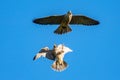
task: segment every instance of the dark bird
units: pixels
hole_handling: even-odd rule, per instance
[[[66,69],[68,65],[63,59],[65,54],[69,52],[71,52],[73,51],[69,48],[61,44],[60,45],[56,46],[58,45],[54,45],[53,48],[54,49],[49,50],[49,48],[47,47],[43,48],[38,52],[40,53],[38,53],[34,56],[33,60],[36,60],[41,57],[45,57],[49,59],[54,61],[51,67],[53,68],[51,69],[54,69],[56,71],[62,71]]]
[[[73,31],[72,30],[69,25],[70,24],[74,24],[81,25],[79,24],[85,25],[89,25],[87,26],[92,25],[98,25],[99,23],[99,21],[92,19],[86,16],[80,15],[72,15],[71,11],[68,11],[67,14],[64,15],[50,16],[42,18],[39,18],[32,21],[37,24],[48,25],[48,24],[51,25],[56,24],[60,24],[60,25],[54,32],[54,33],[59,34],[63,34],[69,32]]]

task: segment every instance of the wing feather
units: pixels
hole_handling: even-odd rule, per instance
[[[33,60],[36,60],[41,57],[45,57],[46,56],[46,52],[40,52],[42,53],[38,53],[34,56]]]
[[[39,52],[40,53],[38,53],[34,56],[33,60],[36,60],[41,57],[46,57],[47,52],[48,54],[49,48],[47,47],[42,48]]]
[[[32,21],[35,22],[33,23],[46,25],[48,24],[52,25],[53,24],[60,24],[64,16],[65,15],[60,15],[58,16],[51,16],[42,18],[38,18]]]
[[[58,44],[58,49],[59,51],[57,52],[62,52],[63,56],[64,55],[69,52],[73,52],[72,51],[71,49],[67,47],[62,44],[60,44],[59,46]]]
[[[95,25],[99,24],[99,21],[93,19],[85,16],[80,15],[77,15],[73,16],[71,21],[70,24],[77,24],[90,25]]]

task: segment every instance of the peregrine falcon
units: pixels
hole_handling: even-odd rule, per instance
[[[55,45],[53,46],[53,50],[52,48],[50,51],[48,47],[43,48],[38,52],[40,53],[38,53],[34,56],[33,60],[36,60],[41,57],[45,57],[49,59],[54,61],[51,67],[53,68],[51,69],[55,69],[54,70],[59,72],[65,70],[66,69],[68,65],[63,59],[65,54],[69,52],[73,52],[72,51],[71,49],[67,47],[62,44],[57,45],[59,46]]]
[[[56,24],[60,24],[60,25],[54,32],[54,33],[59,34],[63,34],[69,32],[73,31],[72,30],[69,25],[70,24],[74,24],[81,25],[79,24],[85,25],[89,25],[87,26],[94,25],[98,25],[99,23],[99,21],[93,19],[83,15],[72,15],[72,12],[70,11],[68,11],[67,14],[62,15],[50,16],[47,17],[34,19],[33,22],[37,24],[48,25],[48,24],[51,25]]]

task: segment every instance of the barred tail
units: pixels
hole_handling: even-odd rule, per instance
[[[63,25],[65,26],[61,25],[54,31],[54,33],[59,34],[63,34],[69,32],[73,31],[72,30],[69,26],[70,25]]]
[[[56,71],[60,72],[66,69],[68,65],[65,61],[63,61],[60,63],[59,61],[55,61],[52,65],[52,68]]]

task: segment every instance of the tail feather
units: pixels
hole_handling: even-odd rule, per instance
[[[66,69],[68,65],[64,60],[62,63],[60,63],[57,61],[56,61],[52,64],[52,68],[56,71],[60,72]]]
[[[54,33],[59,34],[63,34],[69,32],[73,31],[72,30],[69,26],[70,25],[64,25],[66,26],[60,25],[54,32]]]

